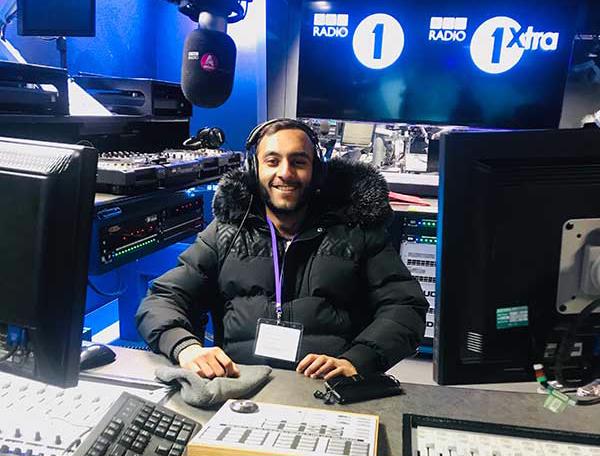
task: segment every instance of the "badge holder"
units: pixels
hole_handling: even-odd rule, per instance
[[[303,325],[299,323],[282,321],[278,321],[274,319],[260,318],[257,322],[255,342],[254,343],[254,354],[259,357],[276,359],[295,363],[299,361],[298,359],[303,333]]]

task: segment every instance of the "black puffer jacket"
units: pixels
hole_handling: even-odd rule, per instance
[[[279,239],[279,256],[283,266],[283,319],[300,323],[305,326],[299,359],[310,353],[320,353],[348,359],[362,372],[387,369],[414,351],[424,332],[427,303],[419,285],[412,277],[389,242],[384,224],[391,214],[385,180],[370,166],[334,160],[330,163],[322,191],[311,199],[309,214],[301,232],[285,252],[284,239]],[[255,198],[250,213],[232,246],[232,241],[251,200],[251,181],[249,175],[235,170],[222,178],[213,203],[215,219],[180,257],[178,266],[154,281],[148,296],[141,304],[136,317],[140,333],[155,351],[164,353],[174,361],[174,352],[200,338],[206,311],[212,312],[215,331],[215,340],[235,362],[247,364],[265,363],[264,359],[254,357],[253,348],[257,320],[262,317],[275,318],[274,281],[270,232],[265,218],[263,204]],[[276,367],[294,367],[283,362],[269,361]]]

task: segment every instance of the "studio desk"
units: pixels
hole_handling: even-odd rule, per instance
[[[267,385],[251,398],[256,401],[304,407],[336,409],[352,412],[380,415],[378,455],[383,456],[391,455],[398,456],[402,454],[402,416],[406,413],[548,429],[596,434],[600,434],[600,405],[584,407],[569,406],[561,413],[554,413],[543,407],[546,395],[537,393],[536,382],[513,384],[475,385],[464,387],[448,387],[436,385],[432,379],[432,365],[430,361],[408,359],[401,362],[389,371],[402,382],[405,391],[404,395],[349,405],[326,405],[314,398],[313,393],[316,389],[323,389],[323,381],[304,377],[294,371],[274,370]],[[114,347],[117,357],[115,363],[90,371],[90,375],[96,375],[123,381],[153,381],[155,367],[169,363],[166,358],[150,352]],[[216,411],[193,408],[183,402],[177,392],[162,405],[204,424]]]

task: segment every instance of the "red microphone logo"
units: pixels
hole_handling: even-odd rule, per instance
[[[204,54],[203,54],[200,60],[200,65],[203,70],[208,72],[212,72],[217,70],[218,68],[218,61],[217,56],[211,53],[206,53]]]

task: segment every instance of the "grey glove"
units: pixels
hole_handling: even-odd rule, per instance
[[[181,397],[187,404],[198,407],[210,407],[221,404],[230,399],[235,399],[247,397],[253,392],[261,388],[267,382],[272,369],[268,366],[238,365],[240,373],[238,378],[226,377],[217,377],[213,379],[203,378],[194,372],[184,368],[163,366],[156,369],[155,376],[161,381],[167,383],[177,382],[181,387]]]

